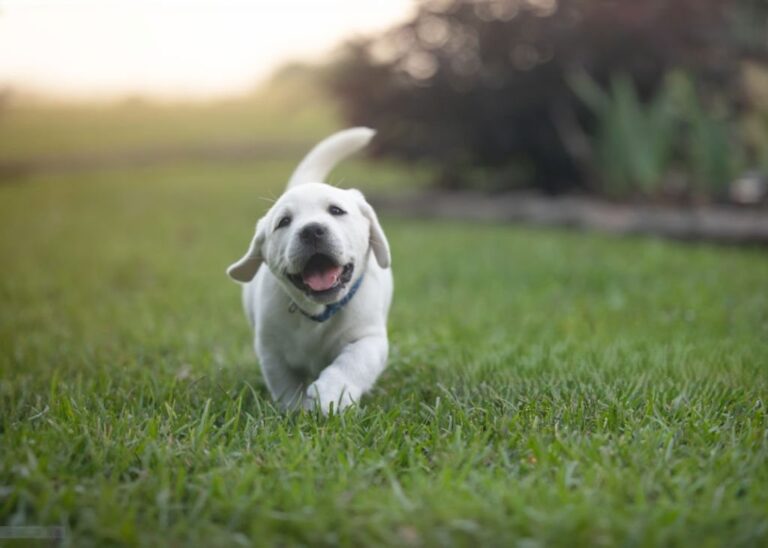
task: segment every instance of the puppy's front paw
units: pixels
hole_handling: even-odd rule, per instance
[[[339,378],[335,378],[331,375],[327,375],[320,378],[309,386],[307,389],[304,401],[304,408],[310,410],[317,408],[321,410],[324,415],[328,415],[332,407],[336,413],[341,411],[356,403],[360,396],[359,390],[355,387]]]

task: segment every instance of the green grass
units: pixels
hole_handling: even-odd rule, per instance
[[[327,419],[311,414],[282,415],[271,405],[253,353],[236,286],[225,277],[224,268],[242,253],[265,198],[276,195],[292,166],[279,161],[234,165],[202,164],[36,177],[0,186],[0,300],[0,523],[6,525],[65,525],[71,545],[135,544],[174,545],[512,545],[599,545],[756,546],[768,544],[768,282],[768,259],[764,252],[506,227],[383,219],[394,254],[396,293],[390,320],[391,366],[360,409]],[[338,179],[387,181],[394,177],[386,169],[357,163]]]

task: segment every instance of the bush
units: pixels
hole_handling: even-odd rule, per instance
[[[641,157],[624,159],[625,180],[616,184],[637,185],[646,190],[658,183],[674,144],[661,134],[668,126],[662,105],[654,106],[669,71],[682,70],[692,76],[704,113],[719,99],[739,109],[738,60],[765,55],[768,45],[744,29],[764,22],[766,9],[754,1],[694,0],[656,1],[523,0],[489,1],[451,0],[422,4],[412,20],[377,37],[354,41],[346,46],[330,73],[330,84],[349,123],[374,125],[380,132],[376,153],[408,160],[429,160],[439,168],[439,183],[450,186],[477,186],[480,180],[505,188],[527,182],[549,193],[572,189],[595,189],[593,179],[604,163],[591,164],[587,156],[592,140],[608,129],[592,105],[587,105],[571,86],[575,74],[587,74],[599,89],[611,89],[617,112],[626,117],[612,130],[633,141]],[[707,151],[720,145],[724,127],[707,118],[689,129],[691,155],[707,175],[696,178],[714,185],[727,170],[723,165],[705,165],[712,157]],[[663,110],[646,119],[645,114],[658,108]]]

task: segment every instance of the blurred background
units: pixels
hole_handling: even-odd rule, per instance
[[[5,0],[0,3],[0,184],[10,184],[41,176],[143,168],[142,177],[161,177],[159,170],[194,164],[196,173],[215,172],[219,182],[252,175],[266,194],[278,193],[294,162],[320,137],[347,125],[369,125],[380,132],[370,152],[376,163],[353,162],[330,182],[360,185],[377,195],[409,195],[408,200],[382,199],[382,206],[427,215],[436,201],[414,199],[414,191],[434,197],[459,192],[505,194],[512,209],[518,203],[558,204],[552,218],[573,221],[573,203],[559,197],[579,197],[610,204],[717,209],[727,229],[735,218],[752,219],[759,238],[768,195],[768,2],[757,0],[389,0],[178,1],[174,0]],[[505,215],[465,200],[463,209],[475,210],[474,217]],[[267,178],[257,178],[266,161],[275,168]]]

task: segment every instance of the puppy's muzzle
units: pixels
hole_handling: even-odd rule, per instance
[[[299,234],[300,241],[305,244],[310,246],[317,247],[325,241],[328,231],[326,227],[319,223],[309,223],[302,228]]]

